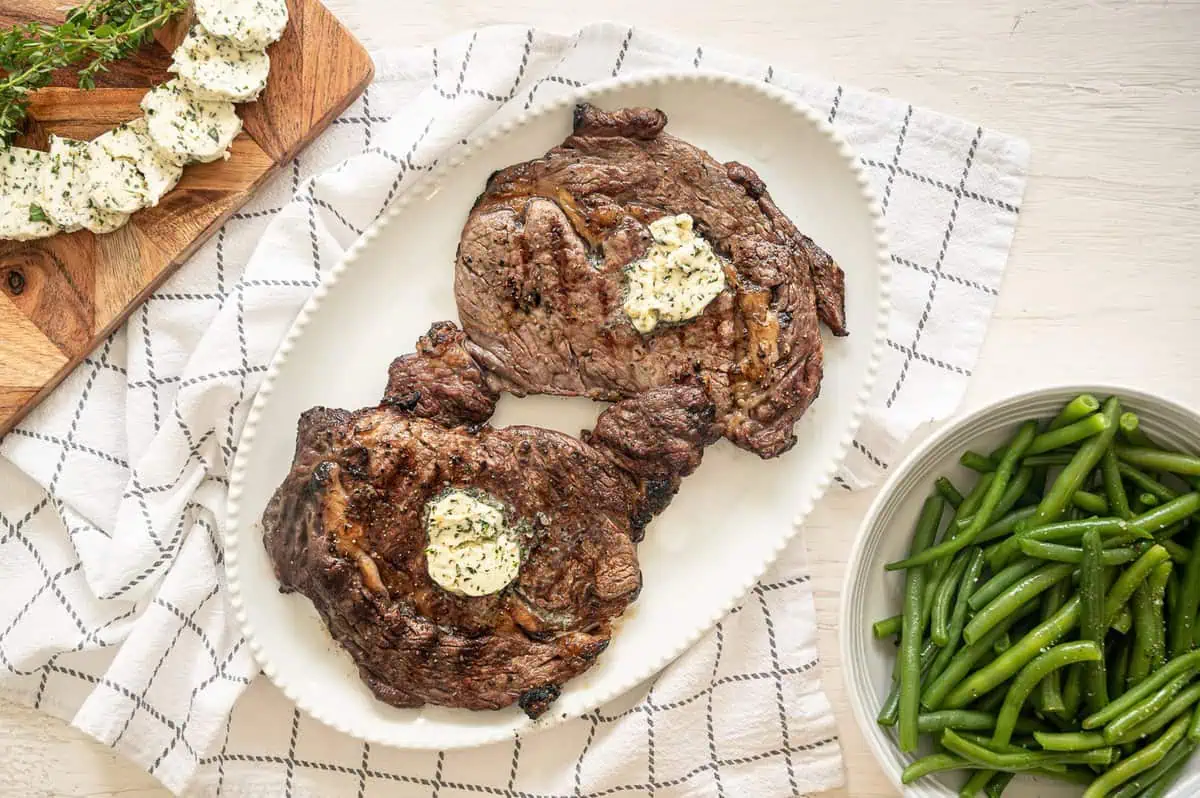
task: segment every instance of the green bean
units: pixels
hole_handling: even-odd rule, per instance
[[[1016,468],[1016,464],[1036,432],[1036,421],[1023,424],[1003,458],[971,524],[952,539],[925,550],[901,562],[887,564],[886,569],[893,570],[916,567],[954,554],[972,544],[987,523],[998,504]]]
[[[1130,670],[1131,661],[1135,647],[1129,644],[1124,640],[1115,640],[1106,659],[1106,668],[1108,683],[1108,694],[1110,698],[1119,696],[1124,692]]]
[[[1189,740],[1196,743],[1200,743],[1200,705],[1197,706],[1192,715],[1188,729],[1187,736]]]
[[[1056,764],[1090,764],[1104,766],[1111,762],[1114,751],[1110,748],[1104,748],[1078,752],[997,751],[963,737],[950,728],[943,732],[941,742],[946,749],[977,765],[995,770],[1021,772]]]
[[[1055,467],[1059,467],[1067,465],[1070,461],[1073,455],[1069,452],[1055,452],[1055,453],[1036,455],[1027,457],[1022,460],[1022,464],[1036,468]],[[1040,487],[1045,488],[1044,483]]]
[[[1008,514],[1021,498],[1031,483],[1033,474],[1033,469],[1029,467],[1020,467],[1006,488],[995,508],[989,516],[988,523],[999,520]]]
[[[1015,777],[1015,774],[1006,772],[999,772],[994,774],[985,787],[985,793],[988,798],[1000,798],[1011,782]]]
[[[1149,736],[1153,735],[1181,715],[1189,711],[1200,699],[1200,682],[1189,686],[1174,697],[1167,706],[1142,723],[1125,733],[1118,739],[1117,744],[1128,744]]]
[[[1104,737],[1112,743],[1125,737],[1139,726],[1167,707],[1175,697],[1195,677],[1195,672],[1191,671],[1176,676],[1152,694],[1149,698],[1126,711],[1109,722],[1104,728]]]
[[[1148,788],[1142,791],[1139,798],[1164,798],[1174,785],[1180,774],[1188,763],[1185,761],[1176,763],[1171,769],[1158,779]]]
[[[926,685],[921,697],[921,703],[926,709],[935,710],[942,708],[943,704],[952,709],[960,709],[993,688],[997,686],[1012,674],[1001,678],[957,702],[951,706],[947,704],[947,695],[961,686],[963,680],[983,657],[990,653],[996,640],[1021,618],[1036,611],[1038,605],[1031,601],[1025,609],[1006,618],[998,625],[980,639],[959,649],[941,673]],[[1011,649],[998,657],[998,660],[1011,655]]]
[[[996,771],[982,769],[973,773],[968,779],[959,793],[959,798],[975,798],[981,790],[985,789],[995,775],[998,775]]]
[[[900,663],[897,659],[892,676],[893,686],[881,707],[876,722],[881,726],[888,727],[895,726],[898,720],[900,693],[899,668]],[[927,641],[922,651],[921,659],[923,674],[927,667],[931,663],[939,649],[932,641]]]
[[[1081,520],[1064,521],[1018,532],[998,545],[989,557],[989,562],[994,569],[998,566],[1002,567],[1020,552],[1020,539],[1024,538],[1052,542],[1068,542],[1079,541],[1084,533],[1090,529],[1097,529],[1104,537],[1130,534],[1125,521],[1113,518],[1093,518]],[[1151,536],[1143,534],[1147,539]]]
[[[1085,718],[1082,725],[1084,729],[1093,729],[1106,725],[1114,719],[1148,698],[1172,680],[1184,673],[1194,673],[1200,666],[1200,651],[1193,651],[1170,660],[1160,669],[1151,674],[1147,679],[1137,685],[1099,711]],[[958,708],[951,704],[950,708]]]
[[[1119,444],[1114,447],[1117,455],[1121,460],[1144,470],[1165,472],[1189,476],[1200,476],[1200,457],[1178,452],[1169,452],[1156,448],[1141,446],[1130,446]]]
[[[1147,580],[1150,603],[1150,634],[1147,641],[1150,650],[1151,670],[1157,669],[1163,666],[1166,661],[1165,594],[1167,584],[1174,567],[1169,561],[1155,566]]]
[[[968,600],[974,591],[984,564],[982,550],[975,549],[972,553],[960,584],[949,625],[947,645],[940,649],[929,670],[929,681],[933,681],[944,671],[958,650],[969,607]]]
[[[1084,793],[1084,798],[1104,798],[1125,782],[1157,765],[1176,744],[1183,738],[1187,728],[1188,718],[1179,718],[1158,738],[1129,757],[1122,760],[1098,776]]]
[[[1133,622],[1132,619],[1132,613],[1127,603],[1119,609],[1119,610],[1110,627],[1123,635],[1127,634],[1131,630]]]
[[[1153,786],[1165,780],[1169,783],[1174,780],[1170,775],[1185,764],[1197,745],[1189,740],[1184,739],[1178,743],[1153,767],[1145,771],[1126,783],[1118,790],[1111,794],[1111,798],[1133,798],[1140,795],[1148,795],[1147,790]]]
[[[901,633],[903,615],[897,615],[875,622],[872,627],[872,631],[874,638],[880,640],[897,636]]]
[[[1193,632],[1196,614],[1200,609],[1200,557],[1194,557],[1189,560],[1182,573],[1177,605],[1171,616],[1169,639],[1171,657],[1177,657],[1193,648]]]
[[[1053,616],[1035,627],[1012,647],[986,666],[976,671],[958,684],[941,703],[948,708],[960,708],[1010,678],[1034,657],[1072,630],[1079,622],[1081,611],[1081,603],[1078,596],[1074,596]]]
[[[919,729],[922,734],[936,734],[947,728],[951,728],[963,730],[989,731],[994,728],[996,721],[995,715],[990,713],[966,710],[947,710],[920,714],[918,724]]]
[[[1159,505],[1160,501],[1153,493],[1147,492],[1143,492],[1137,495],[1136,500],[1141,512],[1143,513]]]
[[[1082,666],[1075,666],[1067,669],[1065,674],[1063,688],[1063,695],[1064,709],[1060,716],[1073,720],[1077,716],[1082,700]]]
[[[963,496],[949,479],[943,476],[938,478],[935,482],[935,487],[949,505],[956,510],[960,507],[964,500]]]
[[[1034,732],[1034,739],[1047,751],[1080,751],[1106,747],[1110,744],[1105,740],[1103,734],[1096,732],[1062,732],[1054,733]]]
[[[957,517],[966,518],[975,515],[986,494],[995,478],[995,474],[989,473],[981,476],[964,499],[963,503],[957,510]]]
[[[1030,526],[1040,526],[1059,520],[1075,492],[1083,486],[1084,481],[1099,462],[1104,452],[1111,443],[1120,411],[1120,404],[1116,397],[1110,397],[1104,404],[1102,412],[1110,423],[1105,430],[1084,441],[1069,463],[1062,471],[1039,503],[1037,513],[1029,520]]]
[[[980,587],[971,597],[969,602],[971,609],[978,610],[985,606],[1023,578],[1042,567],[1042,563],[1032,559],[1024,559],[1013,564],[998,573]]]
[[[920,654],[922,623],[922,603],[926,573],[926,568],[911,568],[906,575],[903,626],[899,656],[900,679],[899,726],[898,738],[901,751],[906,753],[915,751],[918,745],[918,721],[921,677]],[[926,499],[914,535],[909,555],[926,552],[936,536],[945,504],[939,495],[934,494]]]
[[[1107,416],[1100,414],[1092,414],[1078,421],[1038,435],[1032,442],[1026,452],[1027,455],[1035,455],[1044,453],[1071,445],[1105,431],[1113,423]]]
[[[1133,515],[1119,470],[1119,463],[1114,451],[1110,446],[1105,452],[1101,461],[1101,469],[1108,506],[1115,515],[1124,519],[1132,519]]]
[[[1011,646],[1012,642],[1011,635],[1007,632],[999,637],[993,644],[993,653],[1000,654],[1007,650]]]
[[[902,771],[901,782],[906,785],[932,774],[948,770],[971,768],[972,766],[968,761],[948,753],[938,753],[915,760]]]
[[[1148,549],[1136,561],[1122,572],[1107,594],[1105,610],[1110,625],[1124,605],[1129,601],[1134,591],[1149,575],[1151,571],[1161,563],[1169,560],[1169,554],[1162,546],[1155,544]]]
[[[1001,518],[984,529],[974,543],[979,544],[1010,535],[1020,522],[1030,517],[1036,511],[1036,507],[1026,507],[1011,512]]]
[[[1133,518],[1128,523],[1130,530],[1141,532],[1153,533],[1166,528],[1184,519],[1200,510],[1200,493],[1192,492],[1180,496]]]
[[[1161,501],[1168,501],[1175,498],[1179,495],[1175,490],[1163,484],[1144,472],[1127,463],[1118,462],[1118,471],[1123,478],[1128,480],[1141,490],[1152,493]]]
[[[1182,565],[1186,565],[1190,560],[1191,556],[1191,551],[1185,547],[1169,539],[1158,540],[1158,544],[1164,547],[1168,552],[1172,562]]]
[[[949,628],[953,602],[970,559],[966,552],[960,552],[956,557],[947,575],[938,586],[933,602],[931,629],[930,635],[934,642],[943,647],[948,645],[950,636]]]
[[[1120,431],[1125,441],[1134,446],[1147,447],[1154,447],[1154,445],[1145,433],[1141,430],[1139,417],[1134,412],[1126,412],[1121,415],[1118,422]]]
[[[1105,581],[1102,540],[1098,532],[1092,529],[1083,535],[1082,561],[1080,571],[1080,591],[1082,602],[1082,612],[1080,624],[1080,638],[1089,641],[1098,647],[1103,647],[1109,625],[1105,610]],[[1101,658],[1083,667],[1083,688],[1085,704],[1093,713],[1108,702],[1105,664]]]
[[[959,461],[961,465],[970,470],[980,473],[989,473],[995,471],[996,467],[996,463],[984,455],[971,450],[967,450],[960,456]]]
[[[1104,498],[1096,494],[1083,490],[1079,490],[1074,493],[1071,498],[1072,503],[1077,507],[1086,512],[1098,516],[1106,516],[1109,512],[1108,504]]]
[[[992,744],[1005,744],[1010,741],[1021,709],[1037,684],[1049,673],[1071,664],[1101,662],[1103,658],[1103,649],[1094,642],[1081,640],[1062,644],[1048,650],[1036,657],[1022,668],[1008,691],[1004,704],[997,717],[997,722],[992,738]]]
[[[1050,713],[1058,713],[1066,709],[1060,686],[1060,671],[1054,671],[1043,679],[1038,688],[1038,705],[1043,712]],[[1065,580],[1055,585],[1043,595],[1041,617],[1043,621],[1047,620],[1065,604],[1070,594],[1072,588],[1069,582]]]
[[[1028,772],[1033,775],[1056,780],[1075,785],[1086,786],[1091,783],[1095,775],[1092,771],[1085,768],[1072,768],[1068,767],[1061,771],[1052,771],[1036,770]]]
[[[1135,636],[1129,663],[1126,680],[1131,686],[1141,681],[1150,673],[1153,643],[1156,633],[1152,627],[1155,622],[1148,580],[1136,589],[1131,602],[1133,615]]]
[[[1052,431],[1064,427],[1098,411],[1101,405],[1095,396],[1090,394],[1082,394],[1067,403],[1057,417],[1050,422],[1048,429]]]
[[[1021,551],[1028,556],[1038,559],[1058,562],[1080,564],[1083,558],[1083,552],[1081,548],[1049,543],[1027,538],[1020,538],[1019,543]],[[1102,550],[1101,561],[1104,566],[1114,566],[1124,564],[1135,560],[1139,555],[1137,551],[1131,548],[1123,547],[1116,547]]]
[[[1003,619],[1057,583],[1070,577],[1075,568],[1069,564],[1048,564],[1020,579],[981,609],[964,627],[963,638],[968,643],[973,643],[993,628]]]

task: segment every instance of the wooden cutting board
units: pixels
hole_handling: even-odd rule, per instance
[[[82,231],[33,242],[0,241],[0,436],[8,431],[236,211],[257,188],[330,124],[365,88],[373,76],[373,64],[361,44],[317,0],[288,0],[291,21],[282,39],[270,48],[271,70],[267,88],[257,102],[238,106],[245,124],[228,161],[188,167],[179,185],[156,207],[139,212],[118,232],[101,236]],[[140,116],[139,102],[148,88],[169,78],[170,52],[187,31],[192,19],[182,18],[163,31],[135,57],[114,65],[92,91],[80,91],[70,70],[55,76],[54,85],[32,96],[28,132],[15,143],[44,150],[49,133],[87,140],[122,122]],[[59,23],[65,4],[59,0],[6,0],[0,7],[0,28],[34,19]]]

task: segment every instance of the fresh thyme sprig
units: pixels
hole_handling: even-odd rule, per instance
[[[85,4],[68,11],[65,22],[55,26],[34,22],[15,26],[0,34],[0,67],[5,73],[0,80],[0,144],[8,144],[21,130],[27,111],[29,93],[50,84],[54,70],[84,63],[79,72],[79,86],[84,89],[94,88],[96,75],[107,70],[108,65],[131,55],[147,42],[155,31],[187,7],[187,0],[88,0]]]

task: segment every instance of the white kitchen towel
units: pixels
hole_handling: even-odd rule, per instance
[[[888,347],[870,413],[840,478],[843,489],[871,483],[919,423],[951,414],[962,396],[996,301],[1024,187],[1028,147],[1017,139],[891,99],[611,24],[597,24],[566,37],[505,25],[458,36],[429,48],[377,54],[378,77],[367,93],[283,174],[272,181],[0,446],[0,539],[0,689],[63,718],[138,762],[174,791],[232,795],[430,796],[797,795],[830,789],[843,781],[836,726],[820,684],[815,617],[802,543],[796,542],[737,610],[654,681],[596,712],[546,733],[477,750],[416,753],[363,745],[304,717],[261,678],[229,614],[222,582],[220,532],[229,465],[244,416],[270,358],[301,305],[343,252],[396,196],[500,113],[533,106],[588,82],[652,68],[717,69],[776,83],[814,106],[840,129],[867,164],[891,228],[895,306]]]

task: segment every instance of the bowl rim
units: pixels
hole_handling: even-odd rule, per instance
[[[1200,423],[1200,412],[1173,396],[1150,392],[1118,382],[1088,382],[1069,381],[1005,394],[968,412],[953,416],[934,430],[911,452],[889,470],[887,478],[879,487],[859,525],[846,562],[838,605],[839,640],[838,651],[847,701],[850,705],[855,722],[877,763],[901,794],[908,794],[913,786],[901,784],[900,774],[888,755],[896,750],[895,744],[879,729],[874,717],[867,712],[867,697],[855,691],[849,675],[862,665],[854,660],[851,648],[857,634],[866,629],[852,628],[850,604],[855,586],[855,575],[864,556],[870,530],[876,522],[884,506],[892,497],[898,483],[923,460],[928,453],[951,435],[977,424],[1000,407],[1023,401],[1028,401],[1055,394],[1074,395],[1088,393],[1101,397],[1116,395],[1122,399],[1163,405]]]

